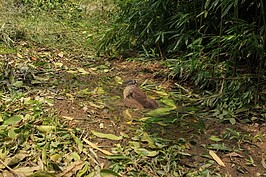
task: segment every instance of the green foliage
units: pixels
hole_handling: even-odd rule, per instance
[[[260,87],[265,81],[265,69],[266,65],[265,58],[266,25],[265,14],[265,4],[261,1],[252,2],[247,0],[239,1],[222,0],[208,1],[185,1],[163,0],[129,0],[125,2],[123,1],[117,3],[119,10],[115,18],[114,26],[104,36],[99,46],[99,51],[116,52],[123,54],[129,51],[140,52],[144,53],[148,56],[156,56],[157,53],[161,58],[175,58],[167,61],[167,65],[172,69],[171,75],[191,82],[203,89],[209,91],[211,99],[206,100],[207,104],[213,107],[221,107],[233,111],[251,103],[257,104],[259,100],[266,99],[262,92],[266,87]]]
[[[108,16],[113,8],[110,4],[113,3],[106,0],[71,0],[69,1],[63,0],[6,0],[0,6],[0,42],[11,47],[15,44],[22,41],[27,45],[37,45],[47,47],[65,49],[73,51],[80,51],[90,53],[95,49],[95,42],[100,38],[99,34],[101,29],[105,28],[106,21],[109,17]]]
[[[49,1],[45,0],[14,0],[14,3],[18,6],[23,6],[27,8],[28,10],[31,9],[49,10],[51,10],[59,8],[60,7],[61,9],[63,5],[66,4],[67,4],[65,0],[47,0]],[[69,2],[68,4],[70,4]]]

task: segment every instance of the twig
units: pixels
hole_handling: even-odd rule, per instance
[[[175,83],[175,85],[183,90],[188,94],[191,94],[191,92],[179,84]]]
[[[19,174],[7,165],[0,159],[0,163],[4,165],[15,177],[22,177],[25,175],[21,175]]]
[[[223,78],[221,88],[219,94],[222,95],[224,86],[225,78]]]

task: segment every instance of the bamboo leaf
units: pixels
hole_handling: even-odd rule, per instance
[[[209,153],[216,162],[221,166],[225,167],[225,164],[224,163],[220,158],[214,151],[210,150],[209,149]]]
[[[113,134],[106,134],[99,132],[97,132],[93,130],[91,130],[92,134],[100,138],[104,138],[112,140],[120,140],[123,138],[121,136],[117,136]]]
[[[83,137],[83,141],[93,148],[102,152],[103,154],[108,155],[113,155],[111,152],[104,150],[100,148],[95,144],[91,142],[84,138]]]
[[[222,17],[221,15],[222,19],[225,15],[227,15],[229,10],[231,9],[234,4],[234,2],[230,4],[229,4],[225,10],[223,12]]]

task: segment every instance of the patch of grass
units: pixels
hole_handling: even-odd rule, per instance
[[[1,44],[0,42],[0,54],[12,54],[16,53],[17,50],[16,49],[12,47],[8,47],[4,44]]]
[[[0,16],[0,22],[2,34],[4,34],[0,40],[7,45],[11,45],[21,40],[26,41],[29,46],[35,46],[36,44],[43,47],[47,47],[55,49],[62,49],[70,51],[76,51],[82,53],[90,53],[95,50],[95,44],[99,39],[104,28],[106,28],[107,22],[110,17],[107,15],[113,10],[112,1],[100,0],[93,1],[91,0],[86,0],[80,1],[74,0],[70,2],[66,2],[62,1],[59,5],[41,6],[34,1],[32,5],[21,0],[17,1],[7,0],[0,8],[1,11]]]

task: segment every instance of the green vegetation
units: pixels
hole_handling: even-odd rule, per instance
[[[193,177],[210,176],[214,177],[253,176],[266,176],[265,149],[266,145],[265,78],[265,43],[266,39],[265,4],[263,0],[253,1],[244,0],[240,1],[218,0],[213,1],[129,0],[124,1],[112,0],[0,0],[0,176],[27,176],[31,177],[44,176],[76,176],[80,177],[103,176],[135,176],[148,177],[189,176]],[[129,79],[137,79],[140,87],[148,97],[157,101],[161,106],[153,110],[138,110],[126,108],[123,104],[123,81]]]
[[[265,103],[265,70],[266,66],[265,55],[266,28],[265,11],[265,3],[262,1],[230,1],[226,0],[218,1],[182,1],[178,2],[173,0],[150,0],[146,1],[138,0],[130,0],[125,2],[121,1],[118,5],[120,10],[116,16],[114,24],[101,41],[99,50],[109,52],[115,51],[121,54],[130,53],[141,53],[148,57],[165,58],[167,66],[172,70],[167,74],[177,78],[182,81],[188,81],[196,85],[205,92],[206,98],[205,103],[212,108],[216,108],[220,111],[227,110],[226,114],[234,117],[238,110],[248,109],[254,105],[259,105]],[[247,120],[250,118],[243,116]]]
[[[78,1],[67,1],[57,0],[53,1],[35,0],[7,0],[2,3],[2,11],[0,20],[1,26],[0,31],[1,33],[0,40],[9,46],[13,45],[19,41],[26,41],[30,45],[35,45],[49,47],[55,49],[63,49],[73,51],[86,52],[90,53],[95,50],[94,46],[105,26],[108,15],[112,9],[110,5],[108,8],[101,8],[105,1],[94,1],[90,0]]]

